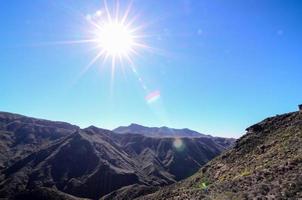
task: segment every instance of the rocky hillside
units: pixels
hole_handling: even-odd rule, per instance
[[[0,170],[9,167],[17,161],[29,155],[39,149],[43,147],[48,145],[52,142],[65,137],[76,131],[79,127],[67,123],[61,122],[57,122],[46,120],[38,119],[27,117],[21,115],[8,113],[4,112],[0,112]]]
[[[154,199],[215,199],[220,200],[239,199],[302,199],[302,112],[295,112],[265,119],[265,120],[248,128],[246,134],[237,141],[234,147],[211,161],[206,165],[197,173],[188,179],[164,188],[152,194],[140,197],[139,199],[149,200]]]
[[[192,175],[206,163],[226,149],[226,147],[208,138],[152,138],[137,134],[116,134],[110,131],[91,126],[85,129],[62,122],[56,122],[38,119],[2,112],[0,116],[0,198],[21,199],[76,199],[81,198],[98,199],[102,197],[106,199],[133,198],[153,192],[161,186],[170,184]]]

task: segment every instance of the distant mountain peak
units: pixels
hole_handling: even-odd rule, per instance
[[[171,128],[166,126],[156,127],[149,127],[134,123],[132,123],[128,126],[120,126],[112,131],[121,134],[125,134],[130,133],[135,134],[139,134],[152,137],[211,137],[211,136],[203,134],[193,130],[186,128],[179,129]]]
[[[103,129],[93,125],[90,125],[90,126],[84,129],[85,130],[90,130],[88,129],[92,130],[96,130],[97,131],[102,130],[106,131],[106,129]]]
[[[151,137],[204,137],[207,136],[196,131],[191,130],[187,128],[179,129],[170,128],[166,126],[158,127],[149,127],[141,125],[134,123],[132,123],[128,126],[121,126],[113,130],[115,132],[121,134],[131,133],[134,134],[139,134]]]
[[[136,123],[132,123],[128,126],[131,127],[141,127],[146,128],[146,127]]]

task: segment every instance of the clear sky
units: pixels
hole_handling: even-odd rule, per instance
[[[96,16],[99,11],[104,12],[104,2],[99,0],[92,1],[60,0],[52,1],[32,0],[28,1],[6,0],[0,2],[0,110],[42,118],[65,121],[85,127],[91,125],[111,129],[121,125],[136,123],[148,126],[168,126],[176,128],[188,128],[208,134],[229,137],[238,137],[242,135],[246,127],[269,116],[297,110],[297,104],[302,103],[302,45],[302,2],[298,0],[235,0],[231,1],[215,0],[167,0],[163,1],[147,0],[133,0],[128,19],[135,19],[132,26],[140,27],[139,31],[144,37],[139,40],[151,48],[136,49],[137,55],[130,56],[134,63],[116,64],[113,78],[111,61],[102,61],[101,57],[87,71],[83,71],[100,50],[95,43],[64,43],[61,41],[77,41],[89,38],[94,28],[86,18]],[[120,12],[125,11],[129,2],[121,1],[119,7]],[[116,8],[116,2],[108,0],[108,8]]]

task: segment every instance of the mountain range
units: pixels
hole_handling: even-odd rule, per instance
[[[133,125],[144,131],[133,133],[128,133],[130,128],[126,127],[120,128],[114,132],[98,128],[93,126],[83,129],[67,123],[37,119],[9,113],[0,113],[0,167],[0,198],[19,200],[30,199],[45,200],[70,200],[91,199],[114,200],[156,200],[163,199],[174,200],[178,199],[191,200],[197,200],[201,199],[212,200],[269,199],[291,200],[302,199],[302,111],[270,117],[246,129],[246,134],[229,145],[215,142],[215,137],[210,136],[192,137],[162,137],[146,136],[148,127]]]
[[[193,130],[187,129],[189,128],[178,129],[170,128],[165,126],[161,127],[148,127],[133,123],[128,126],[121,126],[113,130],[112,131],[119,134],[138,134],[143,135],[147,137],[164,138],[180,138],[184,137],[189,138],[207,138],[212,140],[216,143],[221,145],[225,147],[229,147],[230,146],[234,143],[236,139],[232,138],[214,137],[210,135],[203,134]]]
[[[84,129],[68,123],[38,119],[10,113],[0,112],[0,198],[15,199],[75,199],[79,198],[100,199],[107,199],[118,198],[122,193],[129,199],[153,192],[160,187],[174,183],[190,176],[199,170],[202,166],[228,148],[233,144],[234,139],[221,138],[217,141],[212,137],[193,137],[182,134],[182,137],[146,137],[145,133],[117,133],[92,126]]]
[[[169,128],[165,126],[161,127],[147,127],[137,124],[133,123],[128,126],[121,126],[111,131],[121,134],[130,133],[137,134],[141,134],[150,137],[193,137],[191,138],[197,137],[195,138],[202,137],[212,137],[209,135],[205,135],[201,133],[185,128],[183,129],[177,129]]]

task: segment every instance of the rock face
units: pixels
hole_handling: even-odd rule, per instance
[[[265,119],[265,120],[257,124],[247,128],[247,133],[237,141],[233,148],[227,151],[207,164],[194,175],[188,179],[164,188],[152,194],[147,195],[137,198],[146,200],[157,199],[234,199],[302,199],[302,112],[296,112]]]
[[[56,122],[32,118],[9,113],[0,112],[0,198],[19,199],[77,199],[82,198],[97,199],[101,198],[108,199],[132,199],[155,191],[158,187],[174,183],[195,173],[203,165],[226,149],[226,146],[207,137],[195,138],[163,138],[147,137],[137,134],[117,134],[107,130],[97,128],[92,126],[85,129],[63,122]]]

